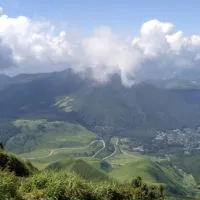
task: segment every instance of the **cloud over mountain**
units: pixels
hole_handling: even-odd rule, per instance
[[[95,29],[92,35],[79,39],[72,39],[68,36],[71,34],[69,30],[59,30],[55,25],[48,21],[36,20],[23,16],[15,17],[10,17],[3,13],[3,9],[0,7],[0,70],[13,71],[8,68],[18,67],[18,72],[35,72],[54,71],[63,69],[69,67],[78,72],[84,72],[89,70],[94,78],[100,81],[105,81],[109,79],[109,76],[115,73],[119,73],[123,82],[126,84],[132,83],[132,78],[141,79],[168,78],[176,76],[183,76],[184,73],[194,75],[198,74],[200,63],[200,35],[194,35],[186,36],[183,31],[177,30],[174,24],[167,22],[162,22],[156,19],[148,21],[141,25],[139,36],[133,36],[121,37],[120,34],[115,33],[108,27],[99,27]]]

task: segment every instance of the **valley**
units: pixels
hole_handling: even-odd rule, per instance
[[[161,88],[148,83],[140,83],[130,88],[123,87],[116,75],[113,80],[105,85],[98,85],[91,80],[79,76],[67,70],[61,73],[54,73],[34,75],[22,75],[7,79],[0,89],[0,140],[7,151],[22,158],[26,162],[30,162],[40,170],[57,169],[68,172],[74,172],[86,179],[98,180],[113,179],[121,183],[130,182],[137,176],[141,176],[147,184],[163,184],[169,197],[188,197],[194,198],[199,194],[198,186],[200,182],[199,172],[200,167],[199,162],[195,163],[199,158],[200,132],[198,120],[200,116],[200,105],[197,100],[193,104],[178,88]],[[87,175],[83,169],[87,169]],[[11,91],[13,96],[9,95]]]
[[[83,161],[100,170],[99,174],[106,173],[103,176],[116,179],[121,182],[130,181],[138,175],[142,177],[144,181],[150,184],[169,184],[169,188],[167,190],[170,194],[174,194],[173,187],[178,188],[177,193],[179,190],[181,196],[189,191],[187,190],[195,190],[197,183],[194,176],[190,172],[186,172],[173,163],[173,159],[167,154],[159,155],[143,151],[135,145],[140,141],[134,142],[134,138],[125,138],[117,136],[111,137],[101,137],[75,124],[72,124],[60,121],[52,122],[42,119],[37,120],[18,120],[14,122],[15,126],[20,127],[21,133],[8,140],[5,148],[27,161],[31,161],[34,165],[41,170],[55,166],[62,166],[61,170],[75,170],[82,175],[82,169]],[[22,147],[16,144],[16,139],[19,143],[19,139],[24,142]],[[29,145],[29,150],[26,148],[25,152],[22,152],[25,145]],[[155,137],[159,139],[159,134]],[[82,160],[80,164],[78,160]],[[55,134],[54,131],[58,131]],[[60,136],[59,132],[62,133]]]
[[[42,171],[51,166],[62,166],[61,169],[66,171],[75,170],[82,175],[81,171],[84,164],[78,161],[79,159],[100,170],[99,178],[101,179],[101,173],[105,173],[103,176],[116,179],[121,182],[130,181],[138,175],[142,177],[144,181],[150,184],[168,184],[167,190],[169,194],[183,195],[189,191],[196,192],[199,181],[197,171],[190,170],[190,166],[184,167],[180,162],[180,158],[176,160],[180,154],[176,147],[176,151],[171,152],[171,141],[173,141],[173,147],[178,146],[178,148],[182,148],[182,154],[189,157],[193,154],[191,150],[191,155],[185,154],[184,147],[185,141],[191,141],[183,135],[187,131],[191,132],[191,129],[186,129],[182,131],[174,130],[165,133],[159,131],[152,137],[151,144],[149,139],[147,143],[139,138],[116,136],[100,136],[84,128],[79,125],[61,121],[48,121],[43,119],[33,120],[19,120],[12,123],[19,128],[20,132],[8,140],[5,146],[9,151],[32,163]],[[163,146],[159,142],[165,143],[170,146],[163,151]],[[198,131],[193,134],[198,136]],[[190,140],[198,143],[198,140]],[[171,139],[172,136],[178,139]],[[190,138],[194,137],[191,133]],[[149,147],[153,147],[154,151]],[[200,130],[197,127],[196,131]],[[173,188],[179,188],[176,190]]]

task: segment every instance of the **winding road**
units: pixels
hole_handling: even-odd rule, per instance
[[[51,149],[51,150],[48,155],[44,156],[36,157],[31,157],[27,158],[30,160],[37,159],[46,158],[54,155],[58,153],[58,151],[62,150],[73,149],[79,149],[87,147],[97,142],[101,142],[103,145],[103,147],[101,148],[90,157],[94,158],[101,152],[106,148],[106,144],[104,140],[102,139],[99,140],[93,140],[88,146],[82,147],[78,147],[74,148],[76,147],[68,148],[61,148]],[[104,160],[105,160],[114,156],[117,152],[119,144],[119,138],[116,138],[116,144],[114,144],[114,148],[115,148],[114,152],[107,156],[101,159]],[[28,159],[26,158],[25,158],[23,159]]]
[[[119,138],[116,139],[116,144],[114,146],[115,149],[114,152],[106,157],[105,157],[101,160],[105,160],[112,157],[117,153],[119,142]]]
[[[95,158],[99,153],[105,149],[106,145],[104,140],[103,139],[101,140],[96,140],[91,143],[91,144],[95,144],[94,143],[99,141],[99,143],[100,141],[103,145],[104,146],[95,153],[94,154],[94,155],[90,157]]]

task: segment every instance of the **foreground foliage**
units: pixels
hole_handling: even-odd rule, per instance
[[[137,199],[143,200],[147,199],[151,200],[155,199],[163,199],[163,192],[162,188],[153,186],[149,187],[143,183],[137,184],[138,179],[131,184],[119,184],[115,182],[105,182],[99,183],[89,182],[82,179],[73,173],[48,171],[34,174],[33,176],[24,178],[17,177],[12,173],[4,171],[0,171],[0,199],[3,200],[9,199],[16,200],[33,200],[42,199],[51,200],[55,199],[62,200],[76,200],[80,199],[97,200],[126,200]]]
[[[158,187],[148,187],[147,185],[143,184],[140,176],[131,183],[123,184],[116,183],[118,182],[108,180],[103,182],[91,182],[87,180],[81,178],[76,174],[72,172],[62,171],[57,171],[49,170],[40,172],[35,169],[30,163],[26,163],[12,155],[5,152],[3,148],[0,149],[0,200],[69,200],[87,199],[88,200],[120,200],[122,199],[127,200],[136,199],[140,200],[145,199],[163,199],[163,189]]]
[[[28,176],[32,174],[37,171],[37,169],[33,167],[31,163],[30,162],[26,162],[26,163],[20,160],[11,154],[6,153],[6,152],[2,150],[4,149],[0,149],[0,169],[5,170],[5,169],[10,172],[13,172],[16,176],[25,177],[23,176]]]

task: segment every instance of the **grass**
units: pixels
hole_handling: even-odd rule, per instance
[[[50,165],[44,170],[40,172],[35,169],[30,163],[27,163],[6,152],[1,149],[0,156],[0,199],[23,200],[48,199],[59,199],[63,200],[74,199],[106,200],[125,199],[123,200],[139,199],[143,200],[148,199],[158,199],[160,183],[164,183],[165,187],[167,190],[167,194],[178,195],[176,199],[181,196],[185,198],[190,194],[192,194],[193,189],[185,188],[184,178],[181,171],[177,171],[173,169],[144,158],[117,168],[111,169],[108,174],[98,168],[101,167],[102,162],[95,158],[85,158],[87,160],[70,158],[58,161]],[[132,180],[138,176],[143,177],[144,184],[138,188]],[[186,182],[193,184],[191,177],[190,179],[186,179]],[[146,183],[149,185],[155,185],[147,189]],[[148,195],[154,194],[154,198],[150,198]],[[138,194],[141,198],[136,198]],[[187,199],[194,199],[191,197]],[[117,177],[120,181],[116,180]]]
[[[85,158],[80,158],[84,160],[93,166],[98,169],[101,169],[100,162],[101,162],[98,158],[84,157]]]
[[[150,158],[142,157],[138,158],[136,155],[134,160],[132,156],[132,162],[130,162],[131,158],[127,159],[129,158],[123,160],[121,157],[123,155],[117,155],[114,159],[115,166],[116,168],[114,169],[109,173],[110,177],[115,178],[120,182],[131,181],[134,177],[139,176],[143,177],[143,179],[146,183],[153,184],[164,184],[166,187],[169,194],[185,195],[190,193],[191,190],[191,195],[193,195],[192,192],[195,187],[196,187],[196,183],[193,176],[189,174],[183,173],[185,172],[178,170],[180,169],[175,169],[169,166],[163,165],[160,163],[152,161]],[[120,161],[123,161],[124,163],[120,165]],[[119,158],[118,162],[116,162],[118,157]]]
[[[112,157],[107,160],[114,166],[122,166],[126,164],[131,163],[135,161],[137,161],[148,157],[143,155],[142,155],[138,153],[132,152],[123,151],[122,153],[119,153]]]
[[[65,148],[85,146],[89,144],[89,142],[95,138],[95,134],[89,131],[80,125],[76,124],[73,124],[66,122],[59,121],[49,122],[46,120],[43,119],[39,120],[18,120],[13,123],[21,130],[17,135],[10,138],[6,144],[6,148],[10,151],[14,153],[20,154],[28,152],[36,151],[45,152],[45,155],[39,155],[41,156],[45,156],[47,152],[52,149],[61,148]]]
[[[17,176],[28,176],[32,174],[38,170],[29,162],[24,162],[24,161],[19,159],[13,155],[6,152],[0,149],[0,169],[5,170],[6,170],[13,173]]]
[[[44,119],[40,119],[38,120],[17,120],[13,123],[20,131],[18,134],[10,138],[6,144],[6,149],[27,160],[29,160],[36,166],[40,169],[44,169],[48,165],[59,160],[65,159],[71,157],[83,157],[87,156],[88,152],[92,151],[92,147],[89,146],[90,142],[96,138],[96,136],[93,132],[89,131],[85,128],[80,125],[61,121],[48,121]]]
[[[187,155],[189,156],[184,155],[179,157],[175,157],[173,160],[173,161],[177,166],[182,168],[185,171],[189,173],[192,173],[194,176],[197,183],[198,184],[200,185],[200,175],[199,177],[200,171],[200,157],[199,152],[197,152],[192,155]]]
[[[45,154],[42,153],[44,152],[36,151],[26,154],[22,154],[19,156],[21,156],[27,160],[29,160],[36,166],[40,169],[43,169],[50,164],[57,161],[61,160],[65,160],[66,158],[75,157],[80,157],[85,153],[87,153],[88,149],[88,147],[83,147],[79,148],[75,148],[63,149],[58,149],[53,153],[55,154],[50,155],[50,150],[46,151],[45,150]]]
[[[131,184],[120,184],[116,182],[112,182],[108,181],[104,182],[90,182],[83,179],[73,173],[65,172],[61,172],[46,171],[39,173],[37,173],[30,177],[26,178],[16,178],[13,174],[6,172],[0,170],[0,175],[2,179],[0,179],[0,199],[5,200],[29,200],[44,199],[51,200],[55,199],[64,200],[86,200],[84,199],[93,200],[129,200],[138,199],[142,200],[149,199],[155,200],[164,198],[158,187],[144,186],[142,183],[141,187],[136,187]]]
[[[154,174],[150,172],[156,171],[154,164],[154,163],[147,159],[140,159],[142,160],[138,160],[131,163],[126,164],[113,170],[110,174],[111,177],[115,177],[119,180],[123,182],[124,181],[130,181],[135,177],[138,175],[139,176],[144,177],[145,182],[154,183],[158,182],[157,181]]]
[[[81,159],[66,159],[64,160],[58,161],[49,165],[46,169],[48,170],[61,171],[69,171],[74,172],[80,176],[81,177],[87,180],[98,181],[103,181],[108,180],[108,176],[106,173],[90,164],[87,162]]]
[[[182,171],[178,167],[177,169],[164,165],[152,160],[150,156],[145,156],[140,154],[121,150],[117,152],[114,156],[110,158],[103,164],[100,159],[92,158],[88,158],[88,153],[99,149],[99,145],[89,146],[90,142],[96,138],[96,135],[79,125],[66,122],[58,121],[51,122],[43,119],[39,120],[18,120],[13,123],[20,131],[17,135],[8,140],[6,147],[14,152],[19,154],[24,158],[31,161],[36,166],[40,169],[51,168],[61,172],[65,171],[70,173],[72,172],[87,180],[98,181],[113,179],[120,182],[120,184],[124,184],[124,182],[129,182],[138,175],[142,177],[146,183],[153,184],[165,184],[168,192],[171,194],[185,195],[191,193],[196,185],[196,183],[193,176]],[[106,143],[109,150],[108,142],[112,146],[116,145],[117,138],[113,137]],[[103,172],[102,166],[106,167]],[[82,159],[71,159],[75,157]],[[112,148],[109,152],[113,152]]]
[[[111,181],[108,177],[106,173],[96,168],[87,162],[80,159],[73,159],[57,162],[49,166],[46,170],[39,172],[29,163],[27,163],[8,153],[1,149],[0,156],[0,200],[28,200],[45,199],[49,200],[53,199],[68,200],[82,200],[86,199],[91,200],[128,200],[135,199],[135,196],[140,195],[144,195],[145,190],[146,192],[144,198],[153,194],[156,200],[163,194],[159,191],[159,188],[148,188],[139,187],[135,188],[135,186],[131,184],[121,184],[115,181]]]
[[[16,184],[18,180],[16,176],[12,173],[10,173],[6,171],[1,171],[0,169],[0,199],[3,200],[9,200],[20,199],[17,189],[17,184]]]

